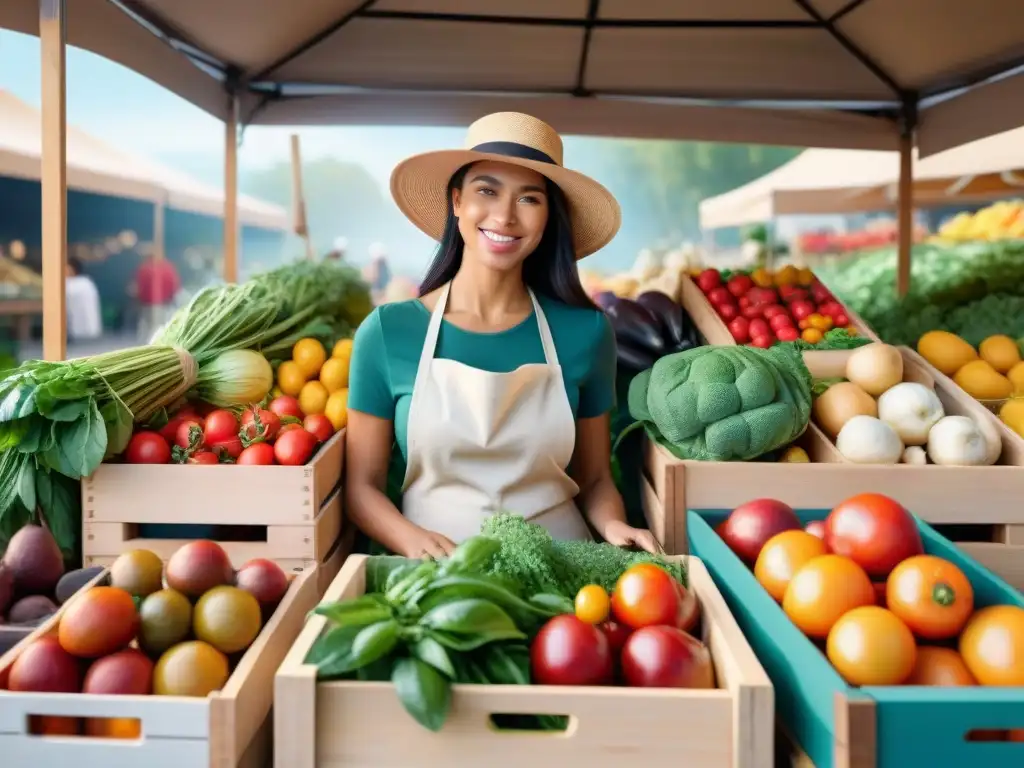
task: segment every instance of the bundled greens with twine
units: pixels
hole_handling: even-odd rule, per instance
[[[261,383],[269,390],[268,363],[239,354],[238,350],[256,350],[270,358],[287,356],[296,341],[310,335],[328,343],[350,334],[372,308],[368,286],[355,269],[342,265],[303,262],[267,272],[242,285],[229,284],[203,289],[155,335],[151,345],[62,362],[30,361],[10,371],[0,383],[0,548],[23,524],[41,516],[64,551],[71,552],[77,538],[78,496],[77,481],[92,474],[104,460],[122,452],[131,438],[133,424],[159,420],[164,411],[192,392],[219,406],[248,404]]]

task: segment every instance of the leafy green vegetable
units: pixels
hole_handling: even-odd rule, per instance
[[[482,533],[499,541],[501,546],[488,568],[489,575],[506,583],[519,584],[524,593],[536,595],[529,601],[537,607],[545,607],[553,613],[572,612],[571,603],[579,589],[588,584],[598,584],[611,591],[622,572],[635,563],[653,562],[666,569],[678,580],[685,584],[685,571],[679,563],[644,552],[633,552],[605,543],[554,540],[546,529],[512,513],[501,513],[488,518],[482,528]]]

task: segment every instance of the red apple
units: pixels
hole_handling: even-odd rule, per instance
[[[798,530],[802,528],[800,521],[792,508],[781,501],[761,498],[745,503],[735,508],[716,530],[728,546],[743,560],[749,564],[753,564],[765,543],[776,534],[789,530]]]

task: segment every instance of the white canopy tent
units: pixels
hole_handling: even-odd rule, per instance
[[[714,229],[766,222],[778,215],[849,213],[891,208],[896,202],[895,186],[899,178],[899,152],[810,149],[774,171],[736,189],[702,201],[698,207],[702,229]],[[1024,187],[1024,178],[1016,174],[1024,168],[1024,127],[963,145],[914,162],[914,203],[921,205],[931,205],[1010,194]]]
[[[224,213],[224,193],[222,189],[202,183],[182,173],[145,158],[128,154],[109,145],[72,126],[67,127],[67,187],[71,189],[111,196],[142,200],[173,209],[221,218]],[[41,114],[39,110],[0,89],[0,175],[40,181],[42,164]],[[289,212],[282,207],[240,195],[238,210],[241,224],[286,231],[290,226]]]

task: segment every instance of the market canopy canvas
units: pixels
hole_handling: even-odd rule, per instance
[[[719,140],[897,150],[901,122],[915,122],[922,156],[1024,124],[1024,73],[991,80],[1024,64],[1024,32],[1015,0],[510,0],[217,0],[76,0],[68,5],[67,42],[127,65],[224,120],[232,117],[232,96],[237,96],[243,124],[353,124],[464,125],[488,111],[513,109],[532,112],[566,133]],[[0,5],[0,27],[38,34],[39,0],[5,0]]]
[[[811,149],[803,152],[788,163],[745,185],[702,201],[699,206],[700,226],[706,230],[765,222],[778,215],[848,213],[876,210],[893,206],[899,173],[899,153],[846,150]],[[958,147],[914,162],[914,202],[920,206],[989,198],[1024,191],[1024,127]]]
[[[163,204],[174,209],[218,217],[224,214],[224,190],[200,182],[184,174],[149,160],[122,152],[70,125],[67,130],[67,184],[69,189]],[[40,111],[5,91],[0,90],[0,175],[35,180],[40,180],[42,143]],[[239,202],[239,217],[244,224],[270,229],[287,230],[290,225],[289,214],[284,208],[241,195]]]

